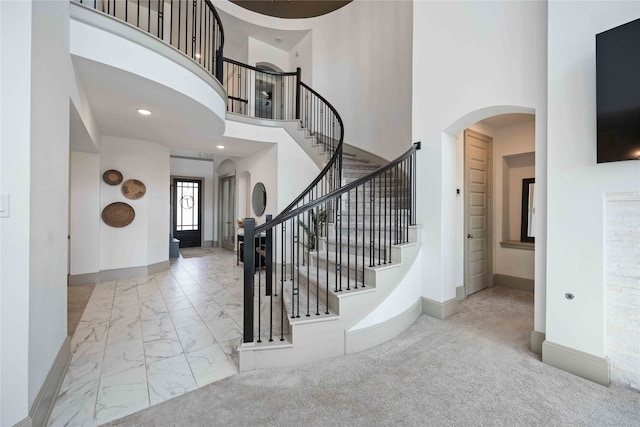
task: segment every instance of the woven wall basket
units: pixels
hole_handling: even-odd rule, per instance
[[[136,200],[141,198],[145,195],[146,191],[146,187],[144,183],[136,179],[129,179],[122,184],[121,191],[123,195],[127,198],[131,200]]]
[[[103,173],[103,178],[104,182],[110,185],[116,185],[120,184],[123,180],[123,176],[122,175],[119,171],[115,170],[111,169],[113,170],[108,170]]]
[[[120,202],[116,202],[108,205],[102,210],[102,220],[108,225],[114,227],[124,227],[130,224],[135,219],[135,212],[132,206],[126,203]]]

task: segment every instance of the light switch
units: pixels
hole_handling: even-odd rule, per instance
[[[9,194],[3,193],[4,194],[0,194],[0,218],[9,217],[9,212],[10,214],[9,207],[10,209],[9,198]]]

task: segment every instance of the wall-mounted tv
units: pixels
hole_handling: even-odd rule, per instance
[[[627,160],[640,159],[640,19],[636,20],[596,35],[596,72],[597,94],[597,163]]]

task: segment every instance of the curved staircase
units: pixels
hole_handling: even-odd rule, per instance
[[[273,284],[272,295],[266,291],[268,271],[251,272],[255,319],[244,319],[254,323],[254,339],[244,342],[239,349],[240,370],[293,365],[338,356],[379,344],[377,339],[352,344],[348,331],[380,305],[396,288],[416,258],[420,245],[416,225],[411,225],[410,217],[412,206],[410,166],[399,167],[392,162],[384,166],[361,155],[345,151],[342,160],[342,184],[335,197],[324,196],[332,202],[311,202],[289,214],[289,223],[284,226],[284,235],[294,232],[289,240],[293,242],[275,264],[270,276]],[[326,222],[322,226],[316,218],[321,218],[321,211],[325,210]],[[315,238],[310,237],[309,229],[319,230]],[[282,258],[287,259],[286,251],[291,251],[289,262],[281,263]]]

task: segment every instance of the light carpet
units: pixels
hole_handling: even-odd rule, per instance
[[[241,426],[245,425],[312,426],[342,425],[359,426],[386,425],[435,426],[448,425],[465,426],[488,425],[521,426],[640,426],[640,393],[620,386],[602,386],[541,363],[539,356],[529,351],[530,332],[533,328],[533,294],[522,291],[497,287],[471,296],[460,304],[460,313],[445,321],[423,316],[397,338],[364,352],[285,369],[270,369],[242,373],[116,421],[110,425],[137,426]]]

